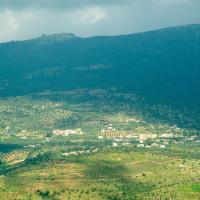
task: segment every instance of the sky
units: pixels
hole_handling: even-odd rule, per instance
[[[13,40],[23,40],[37,37],[43,34],[48,34],[64,32],[73,33],[78,36],[84,37],[88,37],[96,35],[120,35],[159,29],[172,26],[192,24],[200,24],[200,0],[0,0],[0,42],[3,42]]]

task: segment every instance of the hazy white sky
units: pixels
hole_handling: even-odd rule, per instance
[[[172,26],[187,24],[200,23],[200,0],[0,0],[0,42],[12,40],[21,40],[39,36],[44,33],[72,32],[79,36],[108,35],[126,34]]]

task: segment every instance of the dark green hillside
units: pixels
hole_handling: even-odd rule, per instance
[[[19,41],[0,44],[0,96],[25,94],[47,90],[58,91],[69,89],[82,88],[117,88],[118,90],[135,92],[154,102],[161,103],[174,103],[181,102],[187,105],[199,106],[200,98],[200,25],[187,25],[189,26],[176,27],[155,31],[123,36],[82,38],[76,37],[72,34],[57,34],[19,42]]]

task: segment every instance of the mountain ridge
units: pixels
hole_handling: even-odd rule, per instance
[[[99,36],[87,38],[82,38],[71,35],[65,35],[58,40],[48,40],[49,36],[45,36],[35,39],[17,42],[4,43],[0,44],[0,95],[19,95],[48,90],[58,91],[62,90],[82,88],[99,88],[108,89],[114,87],[124,91],[136,92],[147,97],[156,100],[172,101],[177,98],[175,101],[184,101],[188,103],[197,105],[200,100],[200,83],[199,79],[200,73],[200,25],[189,25],[187,26],[175,27],[153,31],[120,36]],[[54,35],[56,39],[60,35]]]
[[[19,40],[13,40],[4,42],[0,42],[0,44],[3,44],[17,42],[27,42],[29,41],[41,39],[54,37],[58,36],[62,36],[65,37],[66,35],[66,39],[80,38],[85,39],[95,38],[108,37],[120,37],[133,36],[145,34],[156,32],[172,30],[176,29],[176,30],[180,29],[197,28],[198,28],[200,32],[200,24],[187,24],[189,25],[184,25],[174,26],[156,29],[145,31],[138,32],[134,33],[125,34],[113,35],[100,35],[85,37],[77,36],[73,33],[61,32],[49,34],[45,34],[45,33],[37,37],[29,38],[31,39]]]

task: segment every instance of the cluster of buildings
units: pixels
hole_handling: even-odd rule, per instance
[[[67,157],[68,156],[76,156],[84,154],[96,153],[101,149],[98,148],[94,148],[96,149],[90,149],[82,151],[74,151],[63,153],[62,154],[62,155]]]
[[[155,148],[162,148],[163,149],[167,146],[164,144],[160,144],[154,143],[150,145],[146,145],[142,143],[141,143],[137,145],[137,147],[142,148],[146,147],[144,148],[150,148],[155,147],[153,148],[157,147]]]
[[[139,134],[139,138],[140,142],[144,141],[143,142],[149,139],[152,140],[158,140],[160,139],[167,140],[171,139],[175,137],[180,137],[180,135],[168,134],[160,134],[162,135],[154,134]]]
[[[157,139],[168,139],[176,137],[173,135],[175,134],[160,134],[162,135],[148,133],[144,134],[139,134],[135,133],[132,131],[121,131],[114,129],[106,129],[108,130],[102,129],[98,137],[100,138],[98,139],[103,139],[103,137],[110,138],[112,138],[117,139],[115,138],[124,139],[137,139],[141,141],[144,141],[150,139],[152,140]],[[178,137],[180,137],[179,135]]]
[[[99,139],[108,138],[113,139],[115,142],[113,142],[113,147],[115,147],[120,144],[116,142],[117,141],[123,144],[121,145],[128,145],[129,143],[126,144],[121,142],[127,141],[127,139],[133,139],[135,142],[136,140],[136,146],[139,147],[151,148],[152,147],[165,148],[168,143],[173,139],[175,144],[177,138],[178,140],[184,136],[181,134],[175,134],[169,133],[159,134],[145,133],[139,134],[132,131],[122,131],[111,128],[113,126],[110,126],[106,128],[108,129],[102,129],[99,135],[98,136]]]
[[[126,131],[110,130],[103,130],[105,129],[101,130],[100,136],[111,138],[133,138],[137,137],[137,135],[136,137],[132,131]]]
[[[82,129],[78,129],[74,130],[71,129],[67,130],[53,130],[53,135],[59,136],[63,136],[76,135],[81,135],[84,133],[80,130]]]

